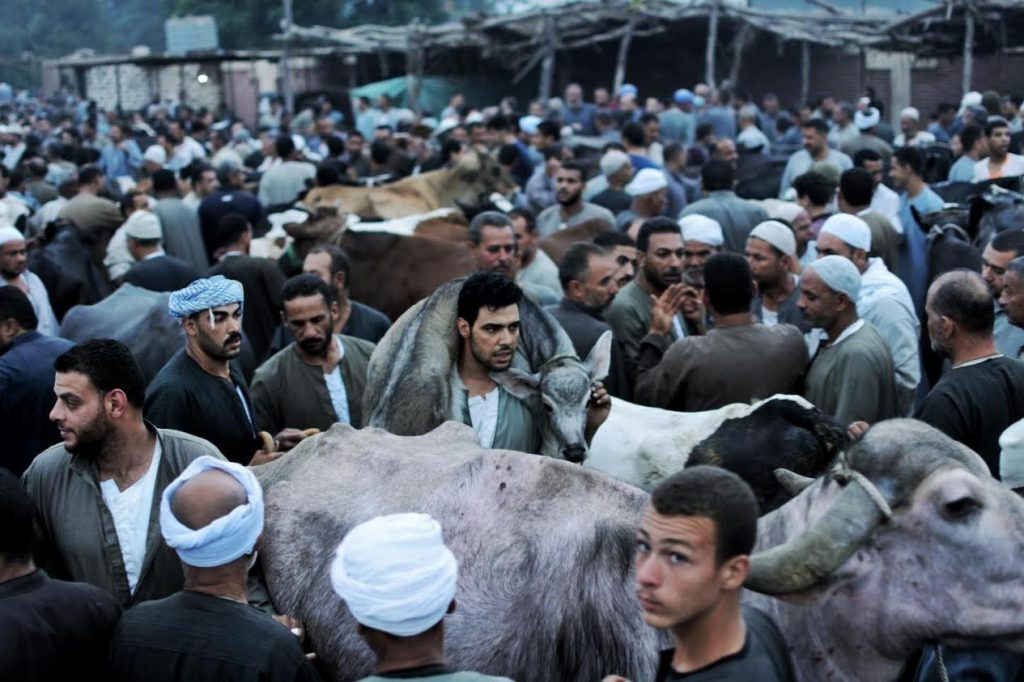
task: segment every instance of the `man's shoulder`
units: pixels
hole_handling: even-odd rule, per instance
[[[560,205],[556,203],[543,209],[537,216],[537,221],[539,222],[543,220],[545,221],[550,220],[552,215],[558,215],[558,211],[560,210]]]
[[[195,376],[190,365],[191,361],[183,349],[176,352],[164,365],[158,372],[149,385],[146,392],[148,398],[153,395],[160,394],[168,396],[178,395],[186,392],[190,382],[183,380],[186,376],[190,377]]]
[[[614,225],[615,217],[610,210],[603,206],[589,202],[582,202],[583,208],[581,216],[585,216],[585,219],[604,219]]]
[[[367,358],[372,354],[376,347],[376,344],[361,338],[349,335],[339,334],[345,349],[346,353],[354,352]]]
[[[28,487],[40,484],[45,480],[53,479],[69,471],[73,456],[66,449],[62,443],[58,443],[47,448],[35,457],[23,475],[23,480]]]
[[[634,281],[627,284],[615,297],[606,312],[606,320],[613,311],[616,315],[625,314],[631,314],[637,317],[641,316],[639,303],[647,303],[649,309],[649,299],[647,294]]]
[[[359,315],[378,323],[382,323],[389,327],[392,323],[391,319],[383,312],[371,306],[353,300],[351,303],[353,313],[358,312]]]
[[[173,464],[180,466],[181,470],[194,460],[202,456],[212,456],[218,459],[225,459],[214,445],[205,439],[178,430],[158,428],[157,430],[162,442],[162,453]]]

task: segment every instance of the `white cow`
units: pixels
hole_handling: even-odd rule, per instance
[[[639,405],[613,397],[609,417],[595,433],[584,466],[601,471],[630,484],[649,490],[662,480],[685,466],[692,449],[716,431],[726,420],[745,417],[766,403],[777,400],[790,400],[807,409],[814,409],[813,405],[800,396],[779,394],[752,404],[735,403],[713,410],[689,413],[677,412]]]

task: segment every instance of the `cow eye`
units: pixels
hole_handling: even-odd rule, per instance
[[[554,410],[553,411],[553,406],[549,403],[545,402],[543,405],[544,409],[547,414],[552,414]]]
[[[982,509],[982,504],[977,500],[968,496],[964,496],[943,504],[943,512],[948,519],[955,521],[962,521],[973,515]]]

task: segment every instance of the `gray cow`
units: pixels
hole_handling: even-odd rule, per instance
[[[447,421],[459,419],[459,409],[453,404],[450,380],[452,369],[457,361],[461,341],[457,331],[457,300],[464,279],[460,278],[440,286],[432,296],[409,309],[392,326],[378,344],[370,360],[364,402],[368,424],[401,435],[423,435]],[[512,369],[491,376],[512,394],[525,401],[540,425],[542,439],[541,454],[577,462],[583,461],[587,452],[584,429],[591,384],[607,375],[610,358],[611,332],[602,335],[584,362],[579,360],[569,338],[554,318],[524,297],[519,306],[521,324],[519,342]]]
[[[425,436],[405,439],[373,429],[355,430],[340,424],[258,471],[266,492],[267,523],[260,549],[268,587],[277,607],[304,620],[320,657],[339,680],[354,680],[371,671],[372,658],[345,607],[332,591],[328,572],[333,550],[351,527],[376,515],[410,511],[430,513],[442,524],[445,538],[460,563],[458,610],[445,621],[449,664],[528,682],[594,681],[614,672],[637,682],[653,678],[657,651],[668,643],[644,624],[634,593],[633,562],[635,531],[648,496],[641,491],[596,472],[548,458],[481,448],[468,426],[450,423]],[[904,661],[930,641],[956,645],[1024,647],[1024,502],[996,481],[978,456],[921,422],[898,420],[875,425],[832,472],[806,486],[796,498],[760,520],[758,550],[747,587],[786,601],[748,592],[747,599],[772,613],[789,641],[801,680],[895,680]],[[794,486],[794,474],[779,477]]]

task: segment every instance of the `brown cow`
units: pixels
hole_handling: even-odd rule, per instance
[[[473,207],[485,204],[493,192],[510,193],[514,186],[511,180],[495,159],[488,155],[470,151],[462,156],[455,166],[410,177],[384,186],[372,188],[333,186],[312,189],[305,197],[305,205],[315,214],[321,206],[336,206],[342,211],[365,218],[394,219],[448,207]]]

